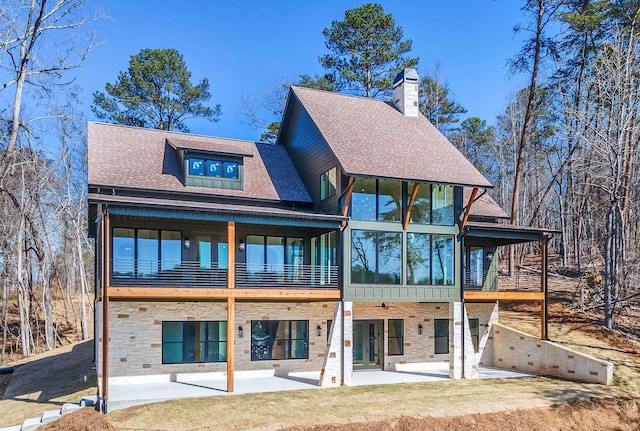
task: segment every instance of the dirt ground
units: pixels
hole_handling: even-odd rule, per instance
[[[452,417],[399,417],[391,420],[310,426],[297,426],[277,429],[284,431],[461,431],[477,430],[504,431],[574,430],[579,431],[637,431],[640,427],[640,399],[628,399],[615,398],[607,399],[582,400],[574,403],[564,403],[553,407],[506,411],[497,413],[477,414]],[[40,431],[90,431],[99,430],[112,431],[116,430],[110,423],[107,416],[100,415],[92,408],[86,408],[66,416],[55,422],[39,428]],[[119,428],[123,431],[134,431],[131,429],[127,430]]]

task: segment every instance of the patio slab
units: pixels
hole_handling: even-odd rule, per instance
[[[124,383],[111,383],[109,390],[109,400],[108,407],[110,411],[138,405],[177,399],[217,396],[229,396],[252,393],[272,392],[309,389],[320,389],[317,385],[320,371],[290,373],[284,377],[271,375],[266,377],[260,374],[256,377],[246,375],[235,378],[233,394],[226,392],[226,379],[223,375],[204,379],[187,377],[174,382]],[[429,364],[422,367],[404,371],[384,371],[380,370],[354,371],[352,379],[353,386],[412,383],[445,381],[449,379],[449,366],[447,362]],[[532,374],[509,370],[481,367],[478,373],[481,379],[526,377]]]

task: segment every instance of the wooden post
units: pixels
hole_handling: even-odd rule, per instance
[[[227,392],[234,392],[234,374],[235,326],[235,299],[231,294],[227,298],[227,355],[226,359],[227,365]],[[228,244],[227,288],[231,289],[235,289],[235,251],[236,247],[235,234],[235,222],[229,220],[228,225],[228,236],[227,240]]]
[[[541,247],[541,291],[544,295],[541,304],[541,339],[548,340],[548,297],[548,289],[547,282],[548,284],[547,269],[548,262],[547,239],[540,241]]]
[[[407,207],[407,208],[403,224],[403,229],[405,230],[407,229],[410,218],[411,211],[417,195],[420,185],[420,183],[416,182],[413,187]]]
[[[103,294],[102,337],[102,393],[101,407],[102,413],[107,413],[109,376],[109,295],[108,297],[111,275],[111,231],[109,213],[104,214],[104,232],[103,236],[104,258]]]
[[[348,212],[349,205],[353,190],[355,182],[355,178],[354,177],[350,177],[345,195],[345,198],[341,214],[344,217],[346,217]],[[346,221],[344,221],[340,223],[343,228],[346,224]]]
[[[234,361],[235,327],[235,298],[230,295],[227,299],[227,376],[227,392],[231,393],[234,392]]]

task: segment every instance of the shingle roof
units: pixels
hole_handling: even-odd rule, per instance
[[[88,181],[90,187],[118,187],[151,191],[191,193],[214,196],[227,196],[279,201],[310,202],[310,198],[284,147],[246,141],[218,138],[92,122],[88,123]],[[244,155],[244,190],[231,190],[189,186],[185,187],[181,181],[181,167],[176,148],[190,148],[195,150],[224,152]]]
[[[338,160],[347,175],[392,178],[414,181],[485,187],[492,186],[455,147],[424,117],[406,117],[389,102],[293,86],[291,90],[289,102],[294,98],[298,100],[311,117]]]
[[[508,219],[509,215],[501,208],[489,194],[480,192],[481,193],[472,204],[470,212],[471,216],[487,217],[501,219]],[[463,197],[463,203],[466,207],[468,203],[473,188],[465,187]]]

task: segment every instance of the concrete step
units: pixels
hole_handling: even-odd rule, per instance
[[[22,425],[16,425],[10,427],[0,428],[0,431],[21,431]]]
[[[41,419],[42,424],[53,422],[62,416],[61,410],[53,410],[49,411],[45,411],[42,416]]]
[[[22,431],[33,431],[35,430],[42,425],[41,418],[42,417],[38,417],[36,418],[30,418],[25,420],[22,425],[21,430]]]
[[[63,415],[70,413],[79,409],[82,408],[79,404],[73,403],[64,403],[59,412]]]

